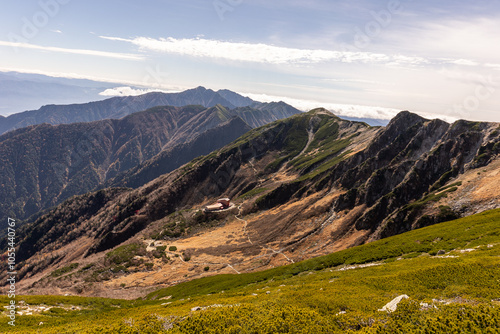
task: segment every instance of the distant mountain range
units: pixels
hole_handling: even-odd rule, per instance
[[[81,105],[47,106],[36,111],[19,114],[0,120],[0,124],[9,124],[15,127],[32,123],[37,124],[11,131],[0,136],[0,197],[4,200],[0,204],[0,214],[13,216],[22,219],[54,205],[74,195],[82,194],[107,184],[118,186],[139,186],[160,175],[171,171],[201,155],[207,154],[229,143],[253,128],[296,114],[300,111],[284,103],[261,103],[250,100],[228,91],[222,92],[231,102],[215,92],[199,87],[199,88],[176,94],[152,93],[136,97],[116,98]],[[141,108],[150,108],[142,112],[130,113]],[[253,107],[240,107],[251,102]],[[110,117],[124,117],[119,119],[106,119]],[[176,107],[171,104],[190,106]],[[52,126],[59,123],[72,123]]]
[[[136,112],[159,106],[174,106],[179,107],[189,105],[201,105],[205,107],[213,107],[217,105],[221,105],[229,109],[248,107],[259,110],[277,109],[278,105],[258,102],[242,96],[236,93],[225,90],[217,92],[201,87],[178,93],[168,93],[154,92],[138,96],[115,97],[100,101],[81,104],[61,105],[47,105],[37,110],[33,110],[15,114],[7,117],[0,117],[0,134],[16,129],[32,125],[46,123],[54,125],[82,122],[89,122],[106,119],[118,119]],[[291,116],[290,111],[296,113],[300,111],[281,102],[279,106],[284,114],[278,118],[281,118],[285,115]],[[250,115],[246,117],[253,127],[263,125],[258,121],[252,124]],[[272,116],[268,120],[278,120]],[[244,114],[244,109],[239,112]]]
[[[179,93],[152,93],[153,98],[148,97],[145,102],[137,96],[109,98],[101,94],[106,90],[115,88],[124,84],[116,83],[100,82],[83,79],[74,79],[51,77],[43,75],[12,72],[0,72],[0,133],[21,127],[43,123],[56,124],[65,124],[77,122],[85,122],[111,118],[120,118],[133,112],[142,111],[151,107],[164,105],[183,106],[190,104],[199,104],[207,107],[220,104],[229,108],[250,106],[254,108],[261,103],[226,89],[219,90],[215,92],[210,90],[203,91],[202,87]],[[346,119],[356,121],[361,121],[373,126],[386,126],[389,120],[349,117],[341,116]],[[1,115],[12,115],[7,117]]]
[[[115,83],[98,82],[89,80],[60,78],[41,75],[12,72],[0,72],[0,115],[8,115],[25,111],[37,109],[44,105],[51,104],[60,104],[81,103],[106,99],[108,97],[100,95],[101,92],[119,85]]]

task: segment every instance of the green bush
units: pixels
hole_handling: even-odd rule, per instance
[[[51,274],[52,277],[57,277],[62,276],[62,275],[72,271],[77,268],[79,264],[77,263],[71,263],[71,264],[53,271]]]
[[[268,190],[268,188],[256,188],[254,189],[249,191],[245,193],[240,196],[239,197],[239,198],[244,199],[248,199],[256,196]]]
[[[156,250],[160,252],[165,252],[165,251],[167,247],[168,246],[158,246],[157,245]]]
[[[211,333],[215,334],[240,333],[302,333],[306,334],[313,333],[331,333],[339,329],[339,326],[335,323],[334,318],[324,317],[314,310],[301,308],[290,305],[282,305],[270,303],[255,305],[247,305],[212,309],[192,316],[181,322],[174,327],[172,333]]]
[[[112,251],[108,252],[106,255],[107,260],[114,264],[118,265],[126,263],[126,265],[130,265],[132,260],[134,256],[139,255],[145,255],[145,245],[137,243],[131,243],[133,244],[124,245],[117,248]]]

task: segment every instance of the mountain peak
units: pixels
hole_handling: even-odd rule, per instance
[[[403,126],[408,127],[418,123],[424,122],[428,119],[426,119],[414,113],[410,112],[406,110],[407,111],[402,111],[400,112],[389,122],[388,127],[397,126]]]
[[[226,89],[222,89],[217,91],[217,93],[225,99],[232,103],[234,106],[239,107],[243,107],[250,106],[256,103],[258,103],[248,97],[247,97]]]
[[[197,91],[203,91],[201,92],[209,91],[213,91],[210,89],[208,89],[202,86],[199,86],[195,88],[192,90]]]
[[[308,110],[308,114],[324,114],[333,116],[335,115],[328,110],[322,107],[319,108],[316,108],[309,111]]]

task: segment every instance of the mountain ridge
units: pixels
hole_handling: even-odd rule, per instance
[[[49,271],[76,262],[94,266],[91,271],[77,275],[76,282],[85,289],[90,289],[86,279],[97,284],[89,294],[105,295],[106,291],[125,284],[138,293],[146,286],[170,284],[206,275],[262,270],[330,253],[396,234],[489,209],[499,208],[498,194],[489,190],[500,182],[497,171],[500,166],[500,124],[460,121],[451,124],[438,120],[428,120],[409,112],[402,112],[384,128],[371,127],[363,123],[342,120],[323,109],[317,109],[253,129],[219,150],[198,158],[167,174],[162,175],[135,189],[124,189],[114,198],[104,196],[111,188],[73,198],[20,230],[20,246],[27,250],[32,248],[45,255],[44,260],[31,257],[24,259],[21,273],[26,289],[54,287],[68,291],[74,286],[52,280]],[[63,218],[68,210],[74,211],[96,196],[104,198],[88,217],[68,226]],[[222,196],[231,198],[235,205],[232,209],[219,213],[203,213],[201,209]],[[130,252],[131,260],[116,268],[106,260],[118,252],[134,248],[142,251]],[[157,247],[166,247],[173,244],[177,247],[167,257],[155,260],[152,252]],[[52,232],[39,239],[28,230],[39,226],[46,226]],[[145,263],[152,263],[155,275],[144,276],[149,270]],[[461,206],[454,205],[456,195],[461,197]],[[209,270],[203,271],[202,263],[210,263]],[[137,285],[138,277],[144,277],[144,285]]]
[[[71,196],[91,191],[105,182],[145,162],[164,150],[169,150],[170,156],[177,164],[169,164],[169,171],[194,158],[194,152],[206,154],[230,142],[251,129],[243,120],[239,122],[229,121],[239,114],[219,105],[207,108],[200,106],[170,107],[155,107],[142,112],[135,113],[118,120],[110,119],[84,123],[62,124],[56,125],[42,124],[14,130],[0,136],[0,148],[2,163],[0,170],[0,193],[5,200],[0,206],[2,214],[14,216],[20,219],[25,219],[40,210],[46,209]],[[275,115],[272,107],[265,106],[266,110],[249,109],[249,114],[256,113],[254,121],[260,125],[283,116],[283,110],[279,109]],[[203,134],[204,143],[198,148],[191,143]],[[218,132],[208,131],[222,125]],[[286,109],[291,113],[296,112],[292,109]]]
[[[9,116],[0,118],[0,134],[7,132],[11,130],[33,125],[44,123],[54,124],[66,124],[80,122],[88,122],[105,119],[118,119],[126,116],[132,113],[142,111],[153,107],[169,105],[179,107],[190,105],[201,105],[207,108],[215,106],[219,104],[229,109],[233,109],[237,107],[217,92],[200,86],[199,87],[178,93],[172,93],[152,92],[137,96],[113,97],[102,101],[98,101],[80,104],[64,105],[46,105],[37,110],[32,110],[14,114]],[[262,104],[228,90],[219,91],[234,102],[240,107],[253,105],[255,107]],[[296,108],[295,113],[299,112]]]

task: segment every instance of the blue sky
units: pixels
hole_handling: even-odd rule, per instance
[[[121,87],[134,87],[106,91],[104,95],[137,94],[152,89],[181,90],[201,85],[214,89],[228,88],[259,100],[283,100],[304,109],[323,106],[345,115],[362,117],[389,118],[400,110],[410,110],[429,117],[441,117],[447,120],[463,118],[479,120],[500,121],[500,5],[499,1],[443,1],[389,0],[385,1],[279,0],[187,0],[179,1],[57,0],[21,1],[3,0],[0,15],[0,70],[40,73],[56,76],[86,78],[120,83]]]

